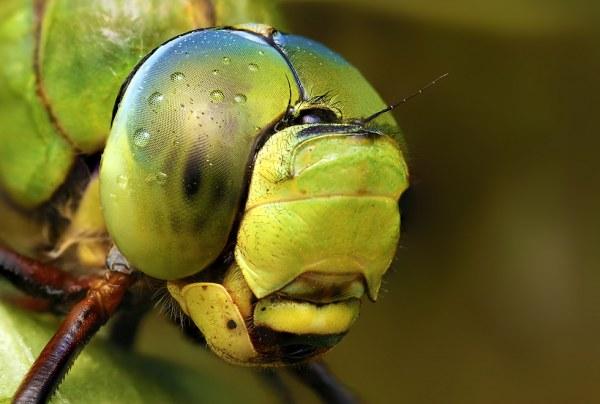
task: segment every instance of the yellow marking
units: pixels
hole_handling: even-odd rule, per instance
[[[258,326],[265,326],[277,331],[299,334],[317,334],[321,335],[336,334],[346,332],[358,317],[360,306],[360,300],[353,299],[338,303],[332,303],[320,307],[312,303],[284,300],[277,300],[263,299],[258,302],[254,311],[254,323]]]
[[[184,312],[189,315],[205,337],[208,344],[215,353],[227,361],[238,364],[247,364],[257,358],[258,355],[250,339],[248,330],[240,312],[230,295],[222,285],[211,283],[194,283],[181,287],[172,282],[168,282],[167,287],[172,296],[179,302]]]

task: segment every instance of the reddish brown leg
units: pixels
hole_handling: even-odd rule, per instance
[[[0,295],[0,301],[5,302],[15,307],[17,307],[27,311],[40,312],[47,312],[52,311],[53,307],[52,303],[49,299],[40,298],[29,296],[17,296],[7,295],[9,296]]]
[[[107,272],[104,279],[97,279],[91,282],[86,296],[72,308],[62,323],[59,329],[45,347],[32,366],[13,397],[13,403],[35,403],[46,402],[53,393],[79,352],[96,332],[110,317],[117,309],[133,280],[133,276],[117,272]]]
[[[5,248],[0,245],[0,274],[9,280],[18,287],[28,293],[38,297],[64,301],[78,297],[82,297],[93,279],[97,279],[97,277],[77,277],[52,266],[38,262],[18,254]]]

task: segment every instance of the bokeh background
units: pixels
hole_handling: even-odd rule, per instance
[[[337,374],[368,403],[583,403],[600,402],[600,225],[597,157],[600,145],[597,116],[600,105],[600,2],[580,0],[389,0],[289,1],[283,1],[282,10],[290,31],[315,38],[341,53],[362,71],[388,101],[398,100],[444,72],[451,74],[444,82],[393,112],[406,133],[413,187],[403,202],[403,235],[396,262],[386,279],[385,290],[377,304],[365,302],[361,317],[345,340],[327,356]],[[172,345],[172,352],[162,347],[159,354],[256,384],[257,394],[269,395],[247,370],[229,367],[207,355]],[[148,336],[158,327],[156,319],[148,321],[140,347],[149,352],[157,349]],[[306,390],[294,384],[303,401],[315,400]],[[168,338],[178,338],[177,329]]]

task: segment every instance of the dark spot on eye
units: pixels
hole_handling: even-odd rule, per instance
[[[237,323],[233,320],[229,319],[227,323],[227,328],[231,330],[237,328]]]
[[[207,290],[207,286],[206,285],[202,285],[202,289],[205,290]]]
[[[266,307],[262,307],[261,310],[262,311],[266,311]]]
[[[198,192],[200,188],[201,180],[201,154],[197,152],[193,152],[189,157],[185,165],[183,183],[184,192],[187,199],[192,199]]]

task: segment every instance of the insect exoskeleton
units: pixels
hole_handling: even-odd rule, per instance
[[[338,342],[356,320],[363,295],[376,299],[382,278],[394,255],[400,232],[399,197],[409,183],[401,146],[400,130],[390,113],[366,124],[359,119],[385,107],[380,97],[354,67],[323,45],[302,37],[285,34],[263,25],[240,26],[193,31],[166,42],[146,58],[131,75],[117,101],[114,122],[102,160],[100,175],[101,198],[106,225],[113,241],[132,266],[150,276],[168,281],[168,291],[203,333],[210,347],[226,360],[244,364],[272,364],[297,362],[325,351]]]

